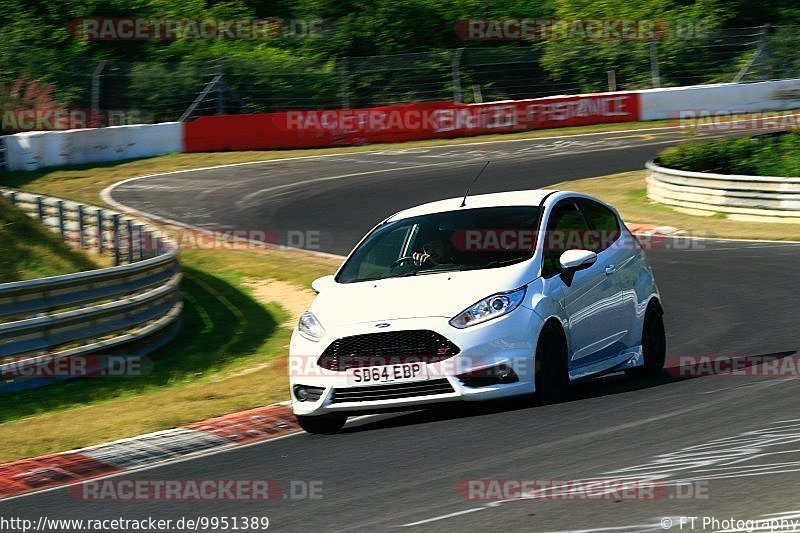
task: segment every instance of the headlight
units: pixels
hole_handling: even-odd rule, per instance
[[[314,314],[309,311],[305,311],[301,316],[298,323],[298,330],[302,336],[310,340],[317,342],[324,336],[325,331],[321,324]]]
[[[494,294],[476,303],[452,318],[449,322],[452,326],[461,329],[493,319],[506,314],[517,308],[523,301],[526,291],[526,286],[515,290]]]

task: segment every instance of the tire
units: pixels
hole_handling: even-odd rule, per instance
[[[626,374],[630,377],[636,378],[648,376],[657,376],[661,373],[665,364],[666,352],[666,340],[662,314],[657,305],[650,304],[646,312],[643,326],[642,341],[642,348],[644,363],[642,367],[634,368],[625,370]]]
[[[546,404],[558,403],[563,399],[569,386],[569,380],[567,362],[567,351],[564,338],[554,326],[546,326],[541,333],[537,344],[535,380],[536,396],[541,403]]]
[[[337,432],[343,427],[347,420],[347,416],[338,414],[326,414],[328,415],[310,416],[295,416],[300,427],[307,432],[313,434],[332,434]]]

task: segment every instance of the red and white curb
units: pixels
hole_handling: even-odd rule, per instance
[[[288,406],[284,404],[266,406],[209,419],[186,426],[142,435],[105,444],[0,464],[0,500],[22,494],[76,483],[90,479],[107,476],[174,460],[201,452],[221,449],[279,437],[300,431]]]

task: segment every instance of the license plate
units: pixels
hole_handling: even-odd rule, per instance
[[[376,366],[350,369],[347,371],[348,375],[348,386],[390,383],[419,381],[428,379],[427,365],[421,362],[415,362],[381,366]]]

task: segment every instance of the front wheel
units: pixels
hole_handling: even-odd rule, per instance
[[[308,433],[317,434],[330,434],[338,432],[345,424],[347,419],[347,415],[333,414],[313,416],[302,416],[296,415],[296,419],[300,427]]]
[[[548,327],[543,330],[537,343],[535,379],[536,395],[539,400],[545,404],[557,403],[562,400],[569,386],[569,379],[567,363],[567,354],[566,345],[562,335],[553,327]]]
[[[666,352],[666,346],[665,331],[662,314],[659,310],[656,305],[650,305],[647,309],[643,326],[642,341],[642,348],[644,363],[643,367],[628,369],[625,371],[628,376],[633,378],[648,376],[655,376],[660,374],[665,364]]]

